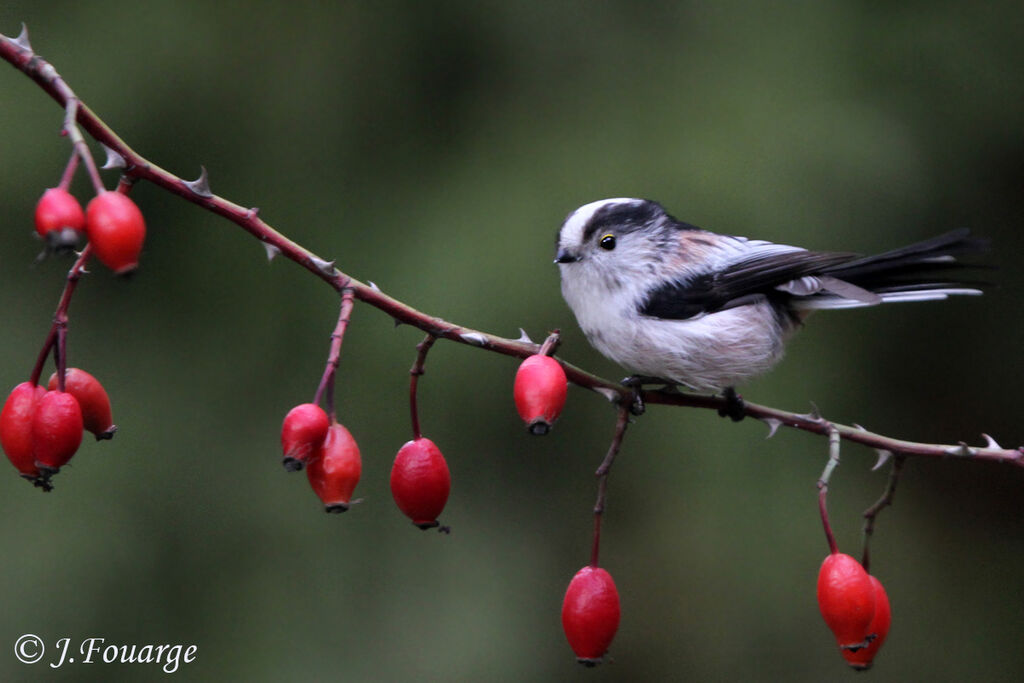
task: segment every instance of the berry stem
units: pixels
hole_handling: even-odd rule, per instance
[[[862,514],[865,520],[863,528],[863,546],[861,563],[865,571],[869,571],[870,560],[869,543],[873,533],[875,521],[881,510],[892,504],[896,487],[906,459],[905,455],[897,455],[893,457],[889,476],[886,487],[879,499]]]
[[[537,353],[539,355],[550,356],[554,354],[561,342],[559,329],[555,329],[550,333],[541,346]]]
[[[342,290],[341,300],[338,319],[334,330],[331,335],[331,342],[327,362],[313,400],[314,405],[319,405],[326,392],[327,411],[332,423],[336,422],[336,414],[334,402],[334,388],[336,372],[340,363],[340,355],[344,337],[351,315],[354,304],[354,297],[351,289],[346,288]]]
[[[58,370],[58,386],[60,390],[64,391],[64,368],[66,353],[66,333],[68,322],[68,309],[77,284],[85,270],[85,265],[91,255],[91,244],[86,244],[69,271],[63,291],[53,318],[53,322],[35,363],[29,381],[34,385],[38,385],[47,356],[52,349],[55,353]]]
[[[58,74],[56,78],[57,86],[66,89],[68,95],[65,107],[66,114],[63,129],[70,140],[74,150],[84,163],[89,177],[97,194],[104,192],[105,188],[90,150],[77,124],[78,114],[80,103],[78,99]]]
[[[629,423],[630,409],[631,404],[627,401],[621,401],[619,405],[615,430],[608,452],[595,474],[598,480],[598,496],[593,509],[594,519],[593,539],[590,566],[599,567],[599,559],[601,524],[606,505],[607,497],[608,480],[612,466],[621,447],[625,433]]]
[[[412,431],[414,440],[422,438],[419,420],[417,398],[418,380],[425,372],[425,362],[427,354],[438,337],[428,333],[424,339],[416,346],[417,355],[413,365],[410,369],[410,411]]]
[[[58,185],[59,189],[67,191],[72,181],[74,174],[78,168],[79,158],[77,152],[73,151],[66,166]]]
[[[817,483],[817,487],[819,491],[818,499],[819,509],[827,542],[829,547],[830,554],[835,554],[839,551],[830,523],[826,505],[829,481],[834,470],[839,465],[840,443],[839,431],[833,428],[829,432],[829,459],[822,474]]]

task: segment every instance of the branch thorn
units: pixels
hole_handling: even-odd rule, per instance
[[[605,387],[595,387],[594,391],[598,393],[604,397],[610,402],[615,403],[620,400],[620,396],[619,392],[609,388]]]
[[[198,178],[193,181],[182,181],[182,183],[192,191],[196,195],[206,198],[210,198],[214,196],[210,188],[208,173],[206,167],[201,165],[201,172]]]
[[[127,166],[125,159],[117,152],[106,145],[101,143],[101,146],[106,154],[106,159],[101,169],[106,170],[118,168],[126,168]]]
[[[973,448],[970,447],[965,443],[961,441],[956,447],[948,447],[944,452],[948,455],[960,457],[969,457],[977,455],[977,451]]]
[[[310,261],[322,274],[329,275],[333,274],[335,261],[327,261],[318,257],[310,255]]]
[[[253,220],[257,218],[260,210],[258,207],[251,207],[246,213],[246,220]]]
[[[871,471],[876,471],[885,465],[893,455],[891,451],[883,449],[876,449],[878,459],[875,464],[871,469]]]
[[[817,405],[813,402],[810,402],[811,410],[807,413],[797,415],[797,417],[809,420],[815,422],[823,422],[823,417]]]
[[[519,328],[520,334],[519,338],[515,341],[526,343],[533,343],[532,339],[530,338],[528,334],[523,328]]]
[[[473,332],[469,333],[464,333],[459,335],[461,339],[467,342],[481,347],[486,345],[486,338],[481,334],[477,332]]]
[[[991,448],[998,449],[1002,450],[1002,447],[989,435],[983,432],[982,436],[986,442],[986,448]]]
[[[776,433],[779,428],[783,424],[781,420],[774,418],[761,418],[761,421],[765,423],[769,429],[769,434],[764,438],[768,439],[772,438]]]
[[[23,22],[21,25],[21,30],[18,36],[12,41],[22,49],[34,54],[34,53],[29,40],[29,35],[27,25]]]
[[[268,261],[269,262],[273,260],[277,256],[281,254],[281,250],[274,245],[264,241],[263,245],[265,249]]]

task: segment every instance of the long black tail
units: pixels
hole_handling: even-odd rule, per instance
[[[952,295],[978,295],[987,283],[964,279],[956,275],[964,269],[980,267],[956,260],[958,256],[985,252],[989,246],[989,240],[971,236],[967,229],[960,229],[920,242],[876,255],[858,258],[826,268],[822,274],[879,295],[882,302],[939,300]],[[868,305],[865,301],[851,299],[823,292],[819,295],[803,299],[799,307],[817,309],[844,308]]]

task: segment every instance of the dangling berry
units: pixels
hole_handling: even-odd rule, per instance
[[[561,412],[565,402],[567,393],[567,378],[561,365],[548,355],[533,355],[524,360],[517,372],[514,384],[514,398],[518,412],[532,434],[539,435],[546,434]]]
[[[299,471],[314,456],[326,438],[330,421],[324,411],[317,404],[305,403],[294,407],[286,416],[282,425],[281,442],[284,456],[282,462],[286,471]]]
[[[828,555],[821,566],[817,586],[817,596],[821,613],[826,623],[835,636],[840,647],[844,650],[864,645],[868,630],[875,613],[875,590],[867,573],[859,562],[849,555],[836,552]]]
[[[76,368],[67,368],[65,376],[65,390],[73,396],[78,402],[82,412],[84,428],[95,435],[96,440],[111,439],[118,428],[112,422],[112,415],[110,402],[107,392],[96,378],[86,371]],[[53,373],[48,382],[48,389],[53,392],[58,386],[57,373]]]
[[[37,233],[44,239],[49,250],[60,251],[70,249],[76,246],[85,225],[85,215],[77,199],[63,188],[50,188],[45,191],[35,207],[35,225]]]
[[[580,663],[590,667],[600,664],[616,633],[620,618],[620,605],[618,593],[611,575],[602,568],[587,565],[577,572],[571,581],[566,592],[562,609],[562,624],[567,638]]]
[[[314,491],[325,505],[325,511],[329,513],[340,513],[348,510],[352,494],[361,476],[361,460],[359,448],[353,437],[343,425],[335,422],[329,428],[318,455],[308,462],[306,470],[309,481]]]
[[[33,420],[39,400],[46,391],[43,387],[34,385],[30,382],[25,382],[16,386],[7,399],[0,413],[0,444],[8,458],[24,478],[35,479],[41,475],[36,465],[32,445],[32,428]]]
[[[437,446],[429,439],[421,437],[403,444],[396,456],[390,476],[390,486],[395,502],[403,513],[410,518],[415,525],[422,529],[438,526],[437,518],[443,510],[450,492],[451,480],[447,463]]]
[[[875,605],[874,616],[866,631],[865,640],[870,639],[870,643],[866,647],[855,650],[841,649],[841,653],[851,667],[858,670],[865,670],[870,668],[877,653],[885,641],[888,634],[891,622],[891,607],[886,591],[879,580],[873,576],[869,576],[874,591]]]
[[[142,213],[132,200],[122,193],[111,191],[107,191],[99,194],[90,201],[85,212],[87,233],[96,257],[117,274],[126,274],[136,269],[145,237],[146,229]]]
[[[38,401],[32,423],[32,443],[35,465],[45,476],[54,474],[71,459],[81,443],[83,428],[82,413],[77,401],[70,393],[57,391],[47,391]]]

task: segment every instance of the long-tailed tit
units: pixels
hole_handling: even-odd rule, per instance
[[[590,343],[601,353],[639,376],[685,385],[696,390],[723,390],[734,396],[733,387],[770,369],[782,357],[784,342],[813,310],[851,308],[890,302],[940,300],[952,295],[978,295],[982,291],[948,276],[960,265],[954,255],[983,250],[986,243],[961,230],[867,258],[853,253],[820,252],[764,241],[712,233],[675,219],[654,201],[619,197],[597,201],[578,208],[567,217],[558,234],[556,262],[560,268],[562,292]]]

